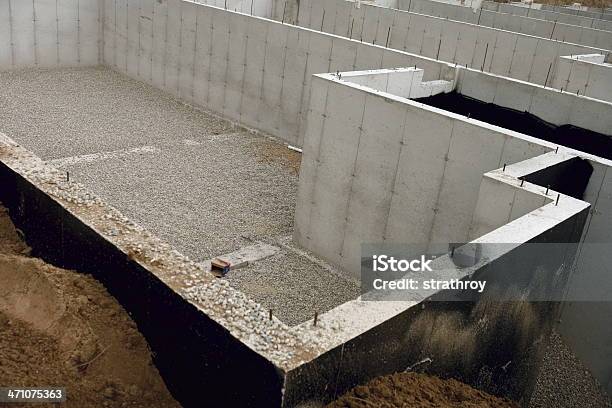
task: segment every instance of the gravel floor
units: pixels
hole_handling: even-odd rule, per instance
[[[187,139],[204,135],[213,135],[231,131],[232,127],[228,122],[204,114],[181,103],[167,94],[142,83],[104,68],[89,69],[35,70],[0,72],[0,131],[19,141],[25,147],[45,159],[51,159],[150,145],[160,141],[178,139]]]
[[[557,333],[553,331],[548,347],[529,408],[612,408],[612,400],[604,394],[598,382],[572,352]]]
[[[274,315],[289,325],[296,325],[313,318],[316,311],[320,314],[332,309],[337,305],[358,297],[360,293],[359,284],[346,279],[339,271],[333,272],[321,266],[314,264],[309,260],[284,248],[280,253],[249,266],[231,271],[227,276],[231,285],[246,293],[250,294],[253,299],[267,309],[272,309]],[[328,296],[320,296],[331,290],[334,294],[333,298]],[[305,286],[302,282],[309,282]],[[294,291],[299,287],[300,291]]]
[[[269,139],[251,134],[226,122],[184,105],[162,92],[107,69],[30,70],[0,73],[0,130],[54,165],[70,172],[70,178],[83,183],[130,218],[171,244],[194,260],[200,261],[237,250],[258,240],[267,241],[292,235],[300,155]],[[316,310],[323,312],[359,295],[359,287],[356,282],[330,272],[309,260],[291,253],[283,253],[274,259],[261,261],[231,276],[230,281],[255,300],[272,309],[279,318],[293,325],[309,319]]]
[[[279,165],[267,163],[257,157],[255,144],[268,143],[265,139],[246,133],[231,133],[214,136],[202,136],[187,143],[170,141],[156,144],[160,151],[67,166],[71,176],[101,194],[103,198],[117,206],[127,216],[176,246],[193,260],[200,261],[233,251],[267,237],[291,234],[296,190],[296,175]]]

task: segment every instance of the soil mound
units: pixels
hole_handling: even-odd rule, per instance
[[[362,408],[385,407],[391,408],[400,407],[431,408],[519,408],[515,403],[484,393],[454,379],[444,380],[437,377],[418,373],[399,373],[376,378],[365,385],[355,387],[333,403],[329,404],[326,408]]]
[[[29,256],[29,250],[12,224],[5,210],[0,205],[0,385],[11,387],[38,387],[49,386],[66,387],[67,407],[179,407],[166,388],[152,361],[148,345],[129,316],[101,284],[90,276],[57,268]]]

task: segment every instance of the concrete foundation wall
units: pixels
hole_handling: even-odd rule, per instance
[[[543,153],[550,149],[523,139],[510,137],[499,128],[479,126],[479,122],[456,115],[445,115],[438,110],[413,102],[405,103],[315,76],[312,91],[296,212],[295,241],[359,277],[361,242],[399,242],[421,244],[448,242],[467,242],[472,217],[476,204],[482,176],[487,171]]]
[[[205,313],[193,302],[187,301],[181,288],[189,274],[169,256],[170,245],[157,253],[161,261],[154,266],[128,248],[136,241],[144,248],[163,247],[159,240],[148,234],[146,239],[140,227],[128,230],[126,218],[107,205],[78,206],[52,194],[49,185],[63,190],[63,177],[59,171],[53,172],[38,159],[0,134],[0,200],[8,209],[14,223],[24,234],[34,256],[41,258],[54,265],[93,275],[119,301],[137,325],[152,351],[154,362],[172,395],[184,408],[201,407],[204,400],[213,406],[263,407],[281,407],[286,373],[276,365],[247,345],[209,312]],[[110,224],[122,231],[121,245],[101,231],[109,229]],[[241,384],[239,393],[229,377]],[[104,228],[99,222],[104,219],[108,224]],[[202,396],[202,388],[207,390],[206,396]]]
[[[209,5],[254,16],[270,19],[289,24],[294,24],[297,19],[299,4],[299,0],[194,0],[196,3]]]
[[[476,206],[474,212],[470,229],[469,240],[475,240],[543,206],[555,198],[556,194],[549,197],[524,188],[517,188],[506,179],[501,179],[498,172],[497,177],[492,177],[487,174],[482,178]],[[533,168],[545,168],[550,169],[566,163],[571,156],[550,152],[506,167],[502,173],[518,178],[522,177],[531,173]],[[547,180],[547,184],[551,184],[551,180]]]
[[[0,149],[3,153],[0,162],[1,199],[8,208],[15,223],[25,234],[35,254],[61,266],[92,274],[104,284],[129,312],[154,351],[155,362],[173,394],[184,407],[216,406],[265,407],[292,407],[301,402],[315,400],[329,402],[350,388],[375,376],[402,370],[427,356],[433,357],[433,364],[426,369],[429,373],[454,377],[506,397],[527,402],[535,381],[541,353],[555,314],[555,307],[545,303],[523,304],[519,310],[505,311],[504,306],[485,297],[469,302],[363,302],[356,300],[326,313],[316,326],[309,322],[297,327],[288,327],[279,323],[271,337],[280,354],[271,354],[266,346],[270,341],[262,324],[271,325],[264,312],[253,303],[213,306],[220,300],[235,299],[235,290],[225,285],[189,302],[183,297],[195,278],[213,288],[219,281],[103,203],[96,200],[92,208],[75,204],[72,194],[90,194],[74,183],[70,189],[62,173],[50,168],[8,139],[0,135]],[[526,221],[535,229],[512,224],[522,240],[540,239],[555,242],[560,239],[572,242],[572,235],[581,225],[583,208],[574,208],[572,213],[561,207],[554,207],[541,216]],[[475,271],[477,278],[490,282],[502,275],[516,277],[527,268],[516,268],[523,246],[518,245],[511,251],[491,258],[491,262]],[[452,347],[440,347],[443,343],[433,343],[431,333],[450,333],[469,343],[454,342]],[[563,258],[552,257],[542,264],[548,274],[565,275],[568,271],[562,267]],[[479,381],[494,367],[505,365],[510,358],[514,364],[492,383]],[[464,324],[454,327],[436,323],[459,317]],[[121,237],[104,233],[111,225],[122,230]],[[488,329],[484,335],[477,325],[486,318]],[[298,352],[288,361],[285,352]],[[135,253],[135,242],[145,251]],[[262,322],[253,316],[264,313]],[[469,344],[477,345],[471,348],[460,347]],[[209,389],[204,397],[202,387]],[[135,291],[145,295],[134,297]],[[283,334],[285,342],[276,337]]]
[[[491,1],[483,1],[482,8],[486,10],[498,11],[498,12],[529,17],[551,21],[556,21],[561,23],[587,27],[601,30],[612,31],[612,21],[569,14],[545,10],[539,10],[532,8],[517,6],[505,3],[499,3]]]
[[[584,243],[578,254],[575,271],[569,286],[568,299],[605,299],[607,294],[612,293],[612,257],[610,231],[612,231],[612,170],[609,164],[591,161],[594,170],[583,199],[590,203],[592,208],[588,215],[582,239]],[[572,302],[564,302],[559,331],[576,354],[592,372],[610,396],[612,394],[612,324],[612,302]]]
[[[539,19],[481,9],[475,11],[468,7],[443,3],[433,0],[399,0],[399,9],[459,21],[540,37],[609,50],[612,49],[612,32]]]
[[[232,11],[271,19],[275,19],[277,0],[194,0],[194,2],[226,9]]]
[[[460,94],[486,102],[524,112],[528,112],[548,122],[558,126],[569,124],[603,134],[610,134],[612,127],[612,103],[593,99],[552,89],[534,86],[530,84],[518,81],[510,81],[506,78],[489,75],[485,76],[473,70],[460,70],[457,78],[456,89]]]
[[[573,8],[561,5],[546,4],[542,4],[541,7],[542,10],[552,11],[565,14],[576,15],[598,19],[605,20],[612,20],[612,14],[607,10],[600,7],[589,7],[581,6],[581,9]]]
[[[346,81],[405,98],[420,98],[450,92],[454,89],[454,81],[446,81],[442,80],[430,81],[422,81],[424,73],[423,69],[413,68],[400,68],[398,69],[390,69],[376,70],[369,74],[359,71],[352,73],[342,73],[341,78]]]
[[[104,63],[118,71],[162,89],[187,102],[209,109],[246,126],[266,132],[295,145],[301,145],[300,130],[302,117],[309,99],[311,75],[318,73],[387,67],[417,66],[425,70],[425,80],[432,80],[454,75],[454,70],[447,65],[422,57],[325,34],[290,25],[182,0],[144,0],[137,4],[122,0],[105,0],[104,41]]]
[[[392,9],[362,4],[360,9],[355,8],[354,3],[343,0],[301,0],[298,24],[302,26],[354,39],[416,54],[530,82],[542,84],[555,72],[557,61],[560,56],[582,53],[605,53],[605,50],[582,46],[450,20]]]
[[[310,96],[310,81],[314,73],[415,66],[424,70],[424,81],[455,79],[455,68],[429,58],[315,31],[201,4],[177,0],[144,0],[134,6],[126,0],[105,0],[104,39],[104,63],[114,69],[164,90],[187,102],[215,112],[229,119],[278,137],[293,145],[302,146],[303,126]],[[511,64],[511,73],[518,77],[544,81],[549,66],[539,68],[533,63],[525,63],[534,56],[517,54],[516,59],[522,63]],[[507,99],[514,99],[513,86],[519,83],[533,93],[532,87],[503,78],[491,77],[474,71],[460,70],[473,80],[474,92],[478,92],[479,81],[502,83],[496,93],[508,95]],[[486,43],[477,41],[475,49],[457,53],[458,60],[485,58]],[[507,62],[490,45],[485,66],[495,68]],[[536,40],[537,58],[548,55]],[[450,50],[444,47],[457,45],[442,43],[440,54],[449,55]],[[586,128],[600,125],[606,116],[600,116]],[[360,9],[376,11],[385,9],[365,5]],[[568,121],[580,126],[580,114]],[[423,37],[421,43],[434,44],[436,40]],[[327,18],[328,29],[332,30],[335,19]],[[390,34],[390,41],[395,42],[399,29]],[[366,28],[374,25],[366,22]]]
[[[487,310],[485,320],[492,323],[487,331],[470,330],[483,315],[471,316],[471,306],[436,302],[426,302],[416,305],[409,302],[372,302],[357,300],[349,302],[323,315],[321,319],[347,327],[362,327],[367,319],[380,318],[380,323],[342,343],[320,358],[318,364],[306,364],[296,370],[306,382],[303,386],[315,399],[330,394],[329,383],[336,384],[332,389],[342,393],[350,383],[364,383],[370,375],[379,375],[406,370],[427,358],[431,359],[424,370],[430,373],[458,378],[468,383],[477,383],[486,390],[488,386],[478,382],[481,368],[495,366],[484,362],[482,356],[492,356],[518,364],[496,381],[499,386],[493,392],[505,395],[527,405],[533,377],[529,370],[523,372],[525,357],[532,369],[539,365],[538,352],[530,347],[538,348],[543,338],[537,338],[558,315],[554,302],[539,302],[530,305],[516,317],[520,322],[526,316],[541,332],[523,343],[531,346],[506,354],[508,343],[507,331],[496,331],[495,310],[504,309],[503,316],[515,306],[498,303],[501,293],[509,287],[507,280],[498,293],[493,288],[493,301],[483,307]],[[501,225],[476,241],[482,243],[517,243],[513,249],[499,257],[483,254],[483,258],[494,260],[485,267],[463,272],[484,279],[494,287],[497,279],[511,277],[513,283],[528,283],[538,279],[532,270],[536,270],[565,283],[570,270],[562,264],[571,265],[577,245],[568,244],[579,242],[589,205],[566,195],[558,206],[547,196],[542,186],[526,183],[522,187],[516,177],[568,160],[572,156],[552,152],[488,173],[484,176],[498,185],[497,196],[486,195],[493,212],[480,212],[480,216],[493,215]],[[461,315],[462,337],[453,331],[438,342],[435,333],[443,328],[436,322],[449,322],[444,317],[451,311]],[[566,243],[552,257],[550,253],[534,263],[533,254],[526,242]],[[347,207],[370,205],[373,212],[378,213],[376,202],[365,201],[360,193],[362,182],[359,187],[348,190],[354,199]],[[312,215],[319,216],[334,208],[337,196],[317,196],[320,200],[319,210]],[[366,161],[382,163],[379,154],[388,147],[381,147],[376,155],[371,147],[363,152],[360,145],[358,154]],[[321,365],[338,367],[339,374],[326,382],[320,382]],[[332,190],[334,185],[344,192],[345,178],[333,180],[327,177],[318,179]],[[420,214],[406,212],[402,221],[407,224],[421,222]],[[398,194],[395,199],[410,207],[418,198]],[[463,340],[477,336],[483,343],[467,349]],[[506,375],[517,376],[513,386],[507,388]],[[412,139],[405,144],[406,150],[413,148],[421,152]],[[435,137],[422,133],[422,138],[434,145]],[[435,261],[452,263],[447,256],[441,256]],[[409,181],[420,186],[421,174],[417,173],[417,178]],[[321,152],[332,150],[332,144],[321,146]],[[349,219],[355,224],[362,224],[363,219]],[[376,366],[375,361],[385,361],[384,366]],[[492,345],[496,350],[490,353],[485,350]],[[328,169],[333,162],[320,163]],[[485,251],[496,246],[483,245]],[[339,152],[334,146],[330,156]],[[365,223],[372,227],[372,222],[365,218]],[[367,228],[358,225],[353,227],[360,230]],[[381,173],[389,174],[386,166]],[[373,145],[362,138],[360,142]],[[450,171],[460,169],[456,164]],[[346,120],[353,116],[348,111]],[[294,391],[288,387],[289,396]],[[329,205],[322,205],[329,199]],[[350,321],[351,325],[341,324]]]
[[[31,1],[15,0],[0,0],[0,70],[4,70],[35,67],[41,68],[87,66],[100,64],[100,2],[96,0],[35,0]]]
[[[612,102],[612,65],[591,62],[587,60],[583,60],[575,56],[566,56],[560,58],[552,86],[556,88],[562,88],[568,92],[577,93],[605,101]]]

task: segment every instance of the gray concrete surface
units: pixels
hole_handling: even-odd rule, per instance
[[[561,22],[545,20],[482,9],[475,10],[471,8],[453,4],[444,3],[434,0],[399,0],[398,9],[434,16],[505,30],[578,44],[612,50],[612,31],[599,30],[588,27],[566,24]]]
[[[563,13],[547,10],[539,10],[534,8],[522,7],[510,4],[505,4],[492,1],[483,1],[482,8],[488,10],[492,10],[510,14],[526,16],[551,21],[556,21],[569,24],[582,26],[605,30],[612,31],[612,21],[592,17],[588,17]]]
[[[418,65],[426,69],[427,80],[439,79],[446,66],[430,59],[325,34],[279,22],[249,16],[206,5],[177,0],[156,1],[143,0],[138,7],[124,1],[105,0],[104,39],[104,64],[114,69],[166,91],[182,100],[214,111],[230,119],[280,138],[293,145],[301,145],[301,119],[307,107],[311,75],[318,73],[374,68]],[[141,15],[140,24],[135,24]]]
[[[365,4],[356,9],[353,2],[342,0],[301,0],[298,25],[305,27],[384,46],[492,73],[544,85],[548,76],[554,73],[558,56],[598,52],[606,54],[607,50],[552,40],[547,37],[539,37],[432,16]]]
[[[273,241],[292,234],[300,155],[271,139],[254,135],[185,105],[162,92],[107,69],[72,69],[68,70],[32,70],[0,74],[0,130],[64,171],[69,171],[71,179],[81,182],[128,216],[196,261],[202,261],[250,245],[255,241]],[[248,267],[235,276],[232,270],[230,281],[275,311],[277,316],[293,324],[308,319],[317,307],[322,312],[358,295],[358,284],[317,265],[307,258],[293,254],[282,254],[276,261],[266,260]]]
[[[311,106],[304,148],[305,160],[301,169],[295,237],[299,243],[358,276],[360,266],[357,261],[361,242],[409,242],[427,245],[431,242],[464,242],[501,227],[544,204],[495,180],[482,180],[483,172],[514,163],[537,156],[537,164],[545,151],[555,151],[556,145],[457,115],[447,115],[419,104],[355,88],[352,75],[340,80],[334,75],[321,75],[313,80]],[[574,271],[565,297],[572,302],[565,305],[560,330],[574,350],[605,387],[610,382],[610,321],[612,314],[609,302],[592,303],[612,293],[609,242],[612,178],[610,161],[573,151],[569,154],[587,157],[594,169],[583,200],[591,205]],[[493,76],[479,82],[470,76],[474,71],[463,71],[457,87],[462,93],[481,100],[529,112],[555,124],[571,123],[600,132],[609,132],[610,103],[549,91],[522,83],[506,90]],[[363,72],[371,82],[376,82],[374,72]],[[553,153],[549,165],[560,159],[561,153]],[[513,235],[502,239],[516,241]]]
[[[421,245],[450,242],[467,242],[472,219],[477,202],[482,175],[507,163],[512,163],[542,154],[552,148],[536,143],[529,138],[512,137],[502,129],[456,115],[445,115],[438,110],[388,94],[384,96],[357,87],[332,75],[322,75],[314,78],[304,149],[304,161],[301,169],[296,218],[295,241],[356,276],[360,274],[361,243],[386,242],[406,242]]]
[[[612,65],[589,60],[584,60],[579,56],[565,56],[560,58],[557,71],[552,86],[556,88],[562,88],[569,92],[577,93],[605,101],[612,102]]]
[[[19,0],[0,0],[0,70],[33,67],[43,68],[48,67],[86,66],[97,65],[101,59],[100,48],[101,33],[100,4],[99,0],[70,0],[66,1],[44,0],[23,1]]]
[[[601,302],[593,301],[612,292],[612,257],[610,231],[612,231],[612,172],[609,165],[592,162],[594,170],[586,190],[584,200],[590,202],[593,208],[588,217],[583,236],[584,245],[578,255],[576,270],[568,290],[568,298],[582,301],[566,302],[563,306],[559,331],[572,350],[589,369],[607,391],[608,395],[612,396],[612,314],[612,302],[608,301]]]
[[[553,64],[549,81],[554,73],[557,53],[570,54],[595,51],[591,48],[566,44],[550,47],[550,40],[527,36],[515,47],[513,42],[517,34],[496,30],[502,36],[494,45],[489,35],[477,37],[470,30],[452,35],[449,26],[455,24],[435,17],[435,24],[426,24],[427,16],[418,17],[426,20],[409,24],[411,36],[405,21],[393,22],[389,15],[379,16],[386,8],[363,5],[362,13],[368,12],[363,42],[240,14],[209,6],[176,0],[158,2],[143,0],[138,8],[125,3],[106,0],[106,12],[104,22],[104,64],[165,91],[184,101],[210,109],[228,118],[283,139],[291,144],[301,146],[305,114],[310,96],[310,80],[314,73],[415,66],[425,69],[425,81],[453,78],[454,68],[433,58],[454,62],[541,84],[547,79],[549,66]],[[346,36],[349,25],[348,12],[352,4],[342,1],[342,18],[328,17],[336,14],[334,3],[326,5],[327,11],[323,30]],[[299,24],[321,29],[315,22],[323,19],[320,11],[312,11],[310,22]],[[303,20],[311,10],[305,1],[299,9]],[[389,49],[384,48],[389,25],[395,25],[390,34]],[[363,25],[357,18],[353,38]],[[134,24],[141,14],[141,24]],[[455,23],[461,26],[474,27],[464,23]],[[409,17],[409,13],[394,11]],[[375,40],[376,46],[366,42]]]

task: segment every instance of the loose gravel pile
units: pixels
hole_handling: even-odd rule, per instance
[[[86,186],[129,218],[169,243],[182,253],[199,262],[233,251],[257,241],[268,241],[292,235],[299,166],[301,155],[270,139],[252,134],[227,122],[185,105],[163,92],[110,70],[96,69],[30,70],[0,73],[0,130],[56,167],[68,172],[70,178]],[[333,273],[300,256],[287,254],[275,260],[261,261],[230,277],[232,284],[268,308],[274,309],[276,315],[290,325],[312,318],[315,310],[321,313],[358,296],[359,288],[356,282]],[[89,202],[88,197],[82,197],[82,202]]]
[[[601,386],[588,370],[578,359],[564,342],[557,332],[553,332],[551,336],[529,408],[547,408],[551,407],[562,408],[577,408],[581,407],[598,408],[612,408],[612,400],[604,394]]]

